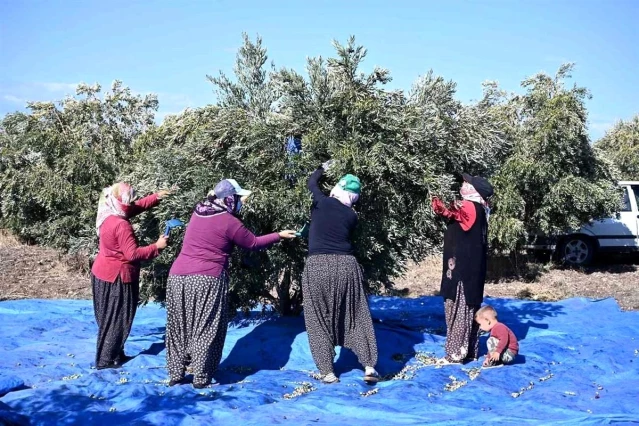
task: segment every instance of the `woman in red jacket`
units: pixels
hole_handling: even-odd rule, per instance
[[[91,276],[95,317],[98,327],[97,348],[95,365],[97,369],[118,368],[129,359],[124,353],[124,344],[129,334],[138,304],[140,261],[152,259],[158,256],[160,251],[167,246],[166,238],[161,236],[156,243],[143,247],[139,246],[129,219],[159,204],[159,200],[169,195],[169,191],[164,190],[136,201],[134,188],[125,183],[117,183],[103,191],[99,201],[96,228],[99,238],[99,252],[92,267]]]

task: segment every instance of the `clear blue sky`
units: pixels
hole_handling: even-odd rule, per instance
[[[136,91],[158,93],[160,101],[159,116],[214,102],[212,87],[204,76],[221,70],[231,74],[242,31],[261,35],[276,66],[284,66],[303,71],[306,56],[332,56],[331,39],[345,41],[351,33],[369,50],[366,69],[378,65],[390,69],[394,78],[391,87],[408,89],[417,77],[431,70],[458,83],[458,98],[465,102],[480,97],[482,80],[497,80],[506,90],[517,91],[522,78],[540,71],[554,73],[562,62],[577,62],[574,81],[591,89],[593,98],[589,103],[591,137],[598,138],[617,119],[628,119],[639,112],[639,0],[413,1],[314,1],[146,0],[66,0],[0,0],[0,115],[23,108],[26,100],[56,100],[71,92],[77,82],[98,83],[108,87],[113,79],[119,79]]]

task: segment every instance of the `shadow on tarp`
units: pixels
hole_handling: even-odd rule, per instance
[[[356,370],[341,375],[339,384],[324,385],[310,378],[307,371],[314,369],[302,318],[275,318],[235,324],[229,330],[221,375],[228,384],[199,391],[187,386],[167,387],[164,353],[142,355],[119,371],[96,371],[89,368],[95,351],[95,330],[89,301],[24,301],[0,302],[0,373],[16,375],[31,388],[12,392],[1,398],[0,419],[9,415],[28,416],[32,424],[136,424],[140,425],[233,424],[261,425],[268,424],[423,424],[427,422],[455,425],[466,422],[537,424],[586,422],[590,425],[639,419],[637,401],[639,397],[639,312],[622,312],[613,300],[571,299],[554,303],[496,299],[485,300],[499,311],[500,320],[510,326],[521,338],[521,355],[513,366],[484,371],[473,381],[464,370],[479,364],[420,370],[407,380],[381,381],[374,389],[364,384],[354,355],[341,351],[335,364],[342,372],[357,364]],[[395,355],[404,352],[430,352],[443,355],[443,301],[439,297],[414,299],[370,298],[379,350],[379,368],[383,375],[400,369],[403,363],[417,363],[415,357],[397,363]],[[164,337],[157,331],[166,324],[165,310],[151,306],[139,310],[127,349],[132,352],[157,351]],[[468,383],[453,392],[445,391],[453,376]],[[305,382],[314,389],[299,396],[288,397]],[[523,390],[517,399],[511,394]]]
[[[268,370],[280,370],[286,366],[305,365],[313,364],[303,317],[279,317],[274,315],[266,318],[262,317],[262,322],[257,324],[254,318],[247,318],[246,323],[234,322],[236,328],[253,327],[250,332],[233,342],[230,333],[226,345],[232,344],[232,349],[221,364],[215,379],[222,384],[238,382],[259,371]],[[424,342],[424,335],[420,331],[412,330],[391,323],[387,324],[377,321],[374,325],[379,354],[377,367],[382,375],[400,371],[415,352],[415,346]],[[336,347],[335,373],[339,375],[354,369],[364,370],[353,352],[347,348]],[[295,346],[299,359],[290,359]]]
[[[531,328],[548,330],[549,326],[546,319],[566,314],[562,305],[540,302],[533,302],[519,303],[506,299],[500,299],[486,298],[485,303],[494,307],[498,314],[498,320],[508,326],[513,332],[519,341],[525,340]]]
[[[0,424],[8,426],[25,426],[30,424],[28,417],[20,414],[6,404],[0,402]]]
[[[18,412],[31,412],[27,422],[14,424],[47,425],[51,424],[86,425],[106,425],[129,424],[142,425],[165,424],[179,424],[181,420],[198,415],[211,416],[209,404],[215,403],[218,407],[233,411],[243,404],[236,396],[226,395],[213,389],[207,389],[197,393],[190,387],[169,388],[162,386],[129,384],[131,385],[109,386],[103,390],[88,386],[63,386],[43,392],[35,393],[32,398],[28,396],[14,405],[15,411],[10,411],[9,415]],[[9,407],[0,402],[0,418],[4,422],[2,407]],[[271,403],[275,400],[258,401],[262,404]],[[161,412],[161,416],[154,414]]]
[[[236,320],[231,323],[235,330],[248,329],[247,333],[237,339],[234,333],[228,333],[225,345],[232,345],[232,349],[222,362],[215,377],[218,382],[224,384],[238,382],[259,371],[266,370],[279,370],[289,363],[295,340],[306,331],[302,317],[279,317],[275,315],[259,315],[259,318],[252,317]]]
[[[404,327],[400,327],[395,324],[388,324],[375,322],[374,326],[378,350],[378,362],[376,366],[378,371],[382,376],[394,374],[400,372],[414,355],[416,351],[416,346],[424,343],[425,337],[423,333],[415,330],[409,330]],[[354,370],[362,370],[362,375],[364,366],[360,364],[358,358],[351,349],[341,348],[335,362],[335,373],[338,377],[342,374]]]
[[[373,308],[372,312],[376,330],[383,326],[393,327],[396,334],[400,331],[423,333],[423,341],[419,342],[414,339],[413,344],[417,345],[423,342],[444,342],[446,335],[446,327],[443,297],[425,297],[418,300],[410,299],[382,298],[373,298]],[[565,314],[564,306],[557,304],[529,301],[522,301],[506,299],[496,299],[486,297],[483,303],[493,306],[497,311],[499,320],[508,326],[516,336],[519,341],[524,341],[531,329],[547,330],[549,326],[547,320]],[[487,350],[486,345],[487,335],[481,335],[480,340],[479,355],[485,355]],[[390,346],[378,337],[378,345],[381,351]]]
[[[421,298],[419,303],[414,299],[405,299],[372,297],[372,312],[379,352],[378,370],[383,375],[389,375],[401,371],[418,350],[423,351],[433,343],[444,344],[446,335],[446,327],[443,298],[437,297]],[[494,299],[486,298],[485,303],[493,306],[497,311],[500,320],[510,327],[520,342],[525,339],[530,329],[548,329],[547,319],[566,314],[562,305],[539,302],[521,302],[505,299]],[[341,350],[335,365],[337,375],[361,367],[354,353],[349,350]],[[488,335],[483,335],[480,339],[479,355],[484,356],[487,351],[486,342]],[[521,356],[516,362],[525,364],[525,357]],[[443,352],[434,355],[442,356]]]
[[[166,347],[165,342],[160,342],[162,343],[152,343],[151,346],[147,349],[139,353],[139,355],[149,355],[156,356],[163,352],[164,351]]]
[[[546,330],[550,327],[546,321],[551,318],[561,315],[565,315],[564,308],[560,305],[550,304],[542,302],[528,302],[524,304],[513,303],[507,299],[499,299],[485,298],[485,304],[490,305],[497,311],[498,316],[498,320],[508,326],[514,333],[521,345],[528,335],[531,328],[542,330]],[[486,342],[490,334],[482,332],[480,338],[479,357],[487,355],[487,346]],[[521,356],[515,363],[525,363],[525,357]]]

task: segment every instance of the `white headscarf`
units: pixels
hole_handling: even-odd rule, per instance
[[[130,185],[121,182],[104,189],[101,194],[98,205],[98,209],[96,221],[96,231],[99,237],[100,227],[108,217],[114,215],[122,217],[126,217],[126,209],[132,202],[135,198],[135,191]],[[119,193],[119,197],[114,196],[115,192]]]
[[[463,199],[481,204],[484,208],[486,215],[487,221],[490,215],[490,208],[488,204],[481,196],[476,190],[474,186],[468,182],[464,182],[461,188],[460,193]]]
[[[349,191],[347,191],[336,185],[331,191],[330,196],[339,200],[343,204],[348,207],[352,207],[356,203],[359,198],[359,195]]]

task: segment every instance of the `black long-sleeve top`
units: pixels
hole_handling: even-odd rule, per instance
[[[308,181],[308,187],[313,197],[313,201],[311,209],[311,221],[309,233],[309,256],[320,254],[330,254],[353,255],[353,248],[351,241],[352,234],[357,224],[358,218],[356,213],[350,208],[342,204],[338,199],[327,196],[321,191],[318,183],[324,172],[323,168],[318,168],[310,177]]]

